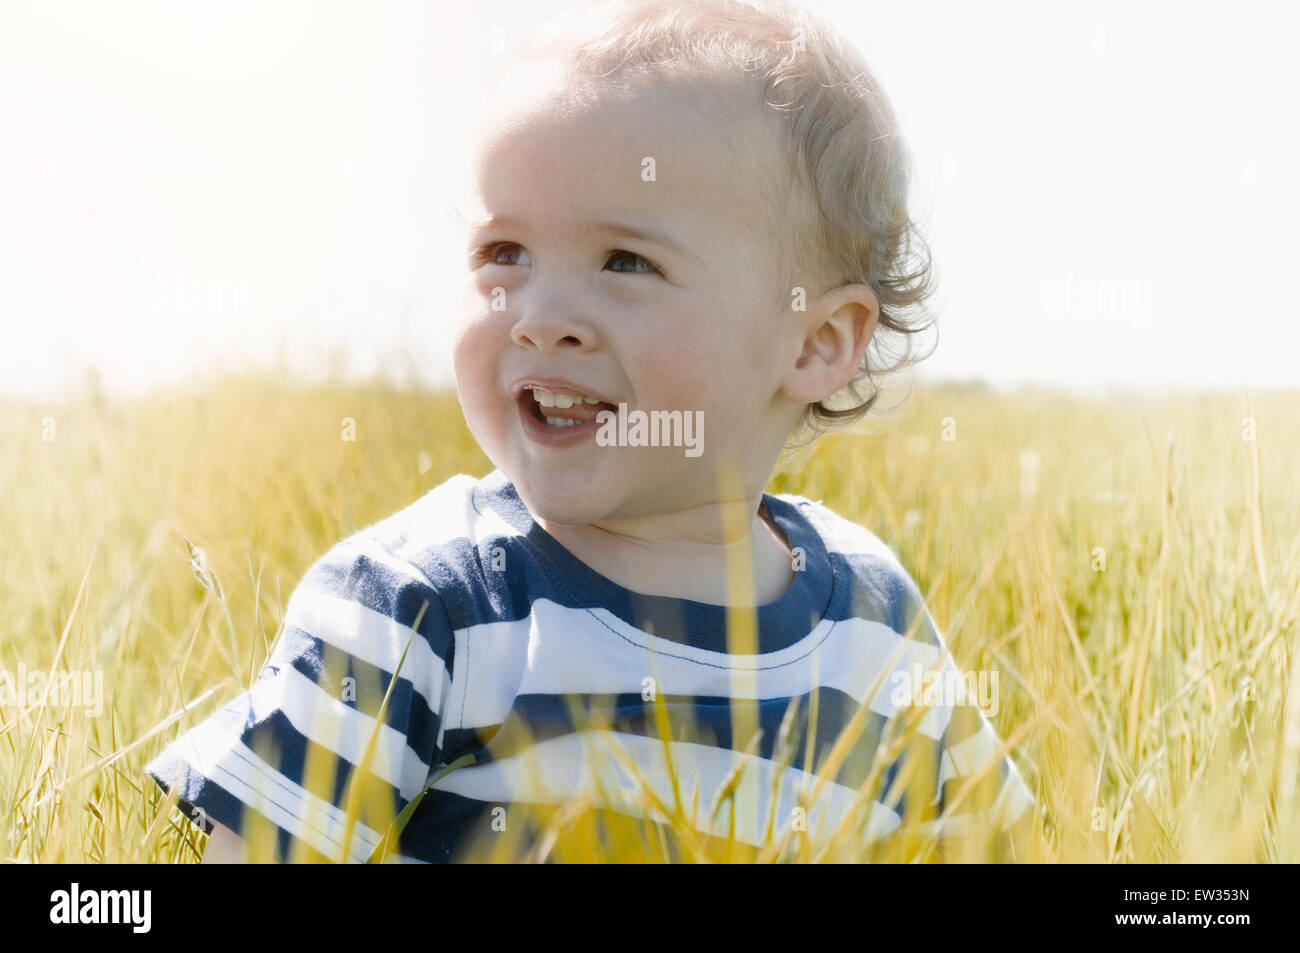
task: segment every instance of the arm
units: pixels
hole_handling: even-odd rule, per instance
[[[177,739],[146,767],[163,791],[177,789],[177,809],[192,819],[200,809],[213,828],[203,862],[245,861],[265,856],[282,862],[349,859],[363,862],[381,840],[388,824],[424,786],[440,755],[437,742],[444,682],[455,638],[439,595],[420,571],[387,553],[379,541],[362,536],[338,545],[312,567],[291,596],[276,645],[253,686]]]
[[[957,848],[969,837],[964,831],[990,836],[998,842],[992,853],[1001,859],[1014,852],[1014,844],[1030,842],[1037,804],[1009,752],[997,756],[1004,743],[980,703],[997,705],[998,682],[992,682],[993,697],[982,699],[959,669],[914,580],[902,571],[902,621],[907,628],[917,622],[922,626],[917,640],[936,648],[941,658],[936,671],[944,676],[940,684],[954,687],[956,697],[943,697],[932,711],[943,723],[938,739],[937,798],[931,805],[944,820],[941,844],[948,855],[961,856]]]

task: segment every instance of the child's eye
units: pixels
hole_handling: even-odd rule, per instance
[[[492,242],[478,246],[471,252],[470,263],[473,268],[487,265],[531,265],[527,253],[518,244],[507,242]],[[662,274],[656,265],[641,255],[624,250],[614,250],[607,262],[607,267],[616,272],[634,274]],[[611,265],[611,263],[630,260],[633,267],[623,268]],[[510,260],[502,256],[522,255],[523,259]]]
[[[608,261],[612,262],[618,260],[623,256],[645,264],[648,270],[643,271],[637,268],[629,269],[622,269],[616,268],[610,269],[615,271],[635,273],[639,271],[643,273],[656,274],[660,273],[658,268],[651,262],[642,256],[625,250],[615,250]]]
[[[476,267],[488,264],[508,265],[515,264],[528,264],[528,261],[521,262],[515,261],[501,261],[503,250],[508,254],[513,250],[526,256],[521,247],[513,243],[496,242],[481,245],[474,249],[471,255],[471,265]]]

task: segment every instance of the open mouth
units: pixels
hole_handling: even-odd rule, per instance
[[[524,388],[517,399],[522,419],[536,432],[561,436],[571,435],[576,436],[596,431],[602,425],[597,416],[603,411],[617,412],[617,408],[608,402],[590,403],[584,401],[571,403],[569,407],[544,406],[535,398],[531,388]]]

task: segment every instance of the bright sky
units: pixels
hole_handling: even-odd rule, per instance
[[[353,373],[393,364],[429,383],[450,383],[449,329],[464,264],[450,213],[470,120],[503,60],[531,26],[567,5],[565,0],[425,4],[412,2],[6,2],[0,15],[0,394],[52,395],[96,365],[109,389],[132,393],[197,370],[272,360],[280,347],[292,366],[311,373],[341,347]],[[1295,264],[1300,146],[1293,106],[1300,75],[1293,52],[1300,8],[1276,1],[1210,6],[1175,2],[882,2],[807,0],[806,5],[842,28],[881,79],[917,161],[914,202],[940,269],[940,342],[923,375],[1057,383],[1077,388],[1300,385],[1300,316],[1283,283]]]

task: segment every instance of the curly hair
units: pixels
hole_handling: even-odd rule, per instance
[[[867,415],[881,393],[877,381],[929,356],[915,348],[918,335],[935,324],[926,303],[936,289],[930,250],[907,209],[912,160],[888,101],[859,53],[827,23],[786,0],[588,0],[566,10],[531,33],[512,59],[561,56],[575,75],[608,81],[675,69],[686,79],[700,78],[738,85],[743,96],[778,113],[787,129],[786,208],[771,202],[774,228],[791,233],[784,260],[788,288],[803,286],[809,295],[854,282],[871,286],[880,305],[878,324],[853,378],[835,393],[805,406],[786,450],[808,443],[825,433],[850,426]]]

